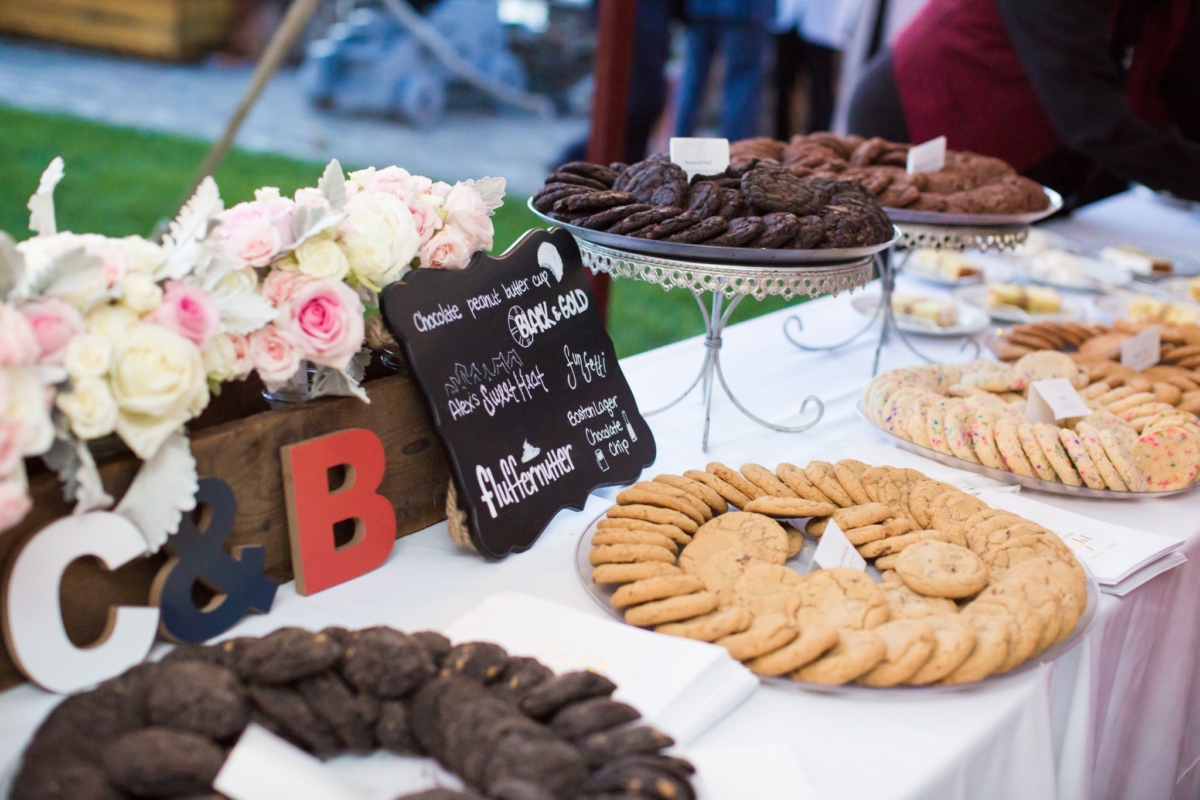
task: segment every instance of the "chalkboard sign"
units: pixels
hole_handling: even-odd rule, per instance
[[[655,460],[656,446],[624,377],[587,282],[578,247],[566,229],[531,231],[499,259],[477,253],[464,271],[416,269],[383,291],[382,307],[388,327],[405,346],[411,366],[431,407],[436,428],[449,453],[458,493],[468,509],[472,540],[479,552],[493,559],[528,549],[557,512],[566,507],[581,509],[590,491],[603,486],[631,483]]]

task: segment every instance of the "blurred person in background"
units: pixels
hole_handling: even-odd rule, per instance
[[[829,130],[834,111],[835,55],[849,43],[862,8],[862,0],[778,0],[775,43],[776,114],[774,137],[786,141],[793,133],[792,101],[798,76],[802,69],[808,68],[808,112],[804,133]]]
[[[931,0],[897,38],[892,51],[881,54],[866,69],[849,108],[849,130],[857,134],[919,143],[945,134],[952,149],[969,150],[1004,159],[1022,173],[1063,193],[1069,209],[1123,191],[1132,181],[1191,200],[1200,200],[1200,0]]]
[[[695,134],[698,114],[703,103],[713,57],[719,52],[724,60],[724,77],[719,129],[719,135],[732,141],[758,136],[760,126],[766,50],[770,42],[770,31],[775,19],[775,0],[686,0],[687,21],[686,58],[675,136],[689,137]]]

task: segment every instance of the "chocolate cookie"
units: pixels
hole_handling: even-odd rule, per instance
[[[794,238],[786,245],[790,249],[814,249],[818,248],[825,235],[825,224],[821,217],[816,215],[797,218],[801,228]]]
[[[561,798],[575,797],[587,778],[587,769],[578,750],[563,742],[530,739],[517,735],[504,737],[494,750],[484,772],[484,785],[489,787],[507,779],[526,780],[544,787],[554,795]]]
[[[723,234],[704,242],[708,246],[741,247],[759,236],[764,228],[760,217],[751,216],[734,219],[729,224],[729,229]]]
[[[249,711],[241,684],[234,672],[215,663],[182,660],[161,665],[146,695],[147,718],[150,724],[188,731],[215,739],[226,739],[239,733],[246,725]]]
[[[638,719],[641,715],[636,709],[627,704],[601,697],[576,703],[563,708],[555,714],[550,724],[551,730],[566,739],[572,740],[610,729]]]
[[[694,800],[695,794],[687,780],[679,778],[670,767],[654,763],[646,763],[641,756],[630,759],[619,759],[606,764],[591,775],[584,785],[584,791],[590,793],[611,793],[626,792],[631,794],[676,800]]]
[[[594,230],[609,230],[612,225],[637,213],[650,210],[650,205],[634,203],[603,210],[582,219],[578,224],[583,227]]]
[[[312,632],[298,628],[282,628],[262,638],[247,643],[239,655],[236,671],[243,680],[266,684],[278,684],[290,682],[322,671],[334,665],[342,655],[342,647],[326,634]]]
[[[488,787],[488,792],[490,800],[558,800],[551,792],[538,784],[525,780],[513,778],[504,778],[497,781]]]
[[[22,763],[21,770],[13,782],[10,796],[12,800],[125,800],[128,796],[119,790],[110,782],[99,764],[68,758],[30,762],[27,757]]]
[[[601,764],[620,756],[653,754],[674,744],[674,739],[648,726],[637,726],[599,732],[591,735],[577,743],[588,763],[593,766]]]
[[[490,683],[500,678],[504,672],[508,659],[507,652],[501,647],[492,643],[478,642],[470,642],[453,647],[441,660],[441,675],[447,677],[455,676],[468,678],[484,683]]]
[[[671,163],[664,157],[652,157],[627,168],[613,184],[613,190],[635,194],[638,202],[653,203],[652,198],[660,188],[667,187],[661,196],[665,198],[669,195],[675,200],[669,205],[680,205],[687,193],[688,181],[686,173],[677,165]]]
[[[409,635],[409,639],[425,650],[434,664],[440,664],[441,660],[451,648],[451,642],[446,636],[434,631],[419,631]]]
[[[602,181],[570,172],[560,170],[550,174],[547,179],[547,182],[553,182],[573,184],[603,191],[609,189],[611,185]]]
[[[703,180],[693,184],[689,192],[686,209],[697,213],[702,219],[719,214],[721,208],[724,204],[724,192],[717,184],[710,180]]]
[[[299,746],[317,755],[333,755],[340,750],[340,741],[328,724],[318,717],[295,689],[255,685],[250,685],[246,691],[249,699],[264,718],[270,721],[272,729]]]
[[[705,242],[720,235],[730,228],[730,224],[725,218],[717,216],[708,218],[694,225],[664,238],[665,241],[697,244]]]
[[[535,659],[523,657],[510,657],[501,679],[489,687],[495,695],[516,705],[534,688],[553,676],[553,672]]]
[[[341,673],[357,691],[371,693],[382,698],[401,697],[410,693],[436,673],[436,668],[425,649],[404,634],[391,628],[377,627],[358,632],[346,649],[341,666]]]
[[[721,188],[722,196],[721,206],[715,215],[730,220],[751,214],[753,210],[753,205],[739,188],[732,187]]]
[[[801,223],[799,218],[792,214],[785,212],[774,212],[761,217],[763,229],[761,235],[755,240],[749,243],[750,246],[767,249],[776,249],[781,248],[794,239],[801,232]]]
[[[543,682],[529,693],[521,702],[521,709],[535,718],[544,719],[568,704],[595,697],[608,697],[615,691],[616,687],[607,677],[591,671],[582,671],[562,674]]]
[[[633,237],[659,240],[665,239],[673,234],[698,224],[703,219],[693,212],[685,211],[668,218],[658,223],[644,227],[632,233]]]
[[[556,170],[556,172],[577,175],[603,183],[607,187],[611,187],[619,173],[616,169],[606,166],[579,161],[565,163]]]
[[[413,736],[409,721],[408,710],[404,702],[397,700],[387,700],[382,703],[377,721],[374,726],[374,735],[380,746],[389,751],[403,755],[417,755],[421,753],[420,748]]]
[[[533,197],[533,207],[543,213],[550,213],[557,201],[571,195],[587,193],[594,190],[586,187],[569,184],[553,183],[545,186]]]
[[[296,685],[297,691],[312,711],[331,728],[348,751],[365,753],[374,749],[375,741],[370,727],[360,714],[355,695],[334,672],[327,672],[299,681]]]
[[[742,190],[753,205],[760,213],[779,212],[789,212],[799,217],[815,213],[822,205],[821,193],[814,187],[810,187],[806,179],[798,178],[786,170],[762,167],[758,167],[745,174],[741,182]]]
[[[554,211],[560,213],[568,213],[593,212],[633,203],[639,201],[632,194],[607,190],[605,191],[594,191],[583,194],[570,195],[555,203]]]
[[[625,217],[608,229],[609,233],[625,235],[631,235],[635,232],[647,227],[677,216],[682,212],[678,207],[666,207],[664,208],[650,208]]]
[[[139,797],[177,797],[208,792],[225,759],[225,753],[208,738],[192,733],[165,728],[151,727],[129,733],[115,740],[104,749],[102,757],[105,774],[113,784]]]

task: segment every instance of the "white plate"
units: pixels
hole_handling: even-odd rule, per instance
[[[980,309],[963,303],[955,303],[958,314],[958,322],[955,326],[939,327],[925,319],[907,315],[895,314],[895,320],[902,332],[935,337],[960,337],[977,333],[987,328],[990,323],[989,316]],[[873,316],[878,309],[881,297],[877,294],[866,294],[854,298],[851,305],[863,316]]]
[[[1122,293],[1121,294],[1107,295],[1096,300],[1095,305],[1105,318],[1106,323],[1121,319],[1129,319],[1129,306],[1134,294]],[[1145,295],[1157,300],[1170,304],[1189,307],[1200,312],[1200,305],[1192,301],[1180,300],[1162,296],[1157,292],[1144,292]]]
[[[972,683],[944,686],[934,685],[917,687],[903,686],[880,688],[852,684],[841,686],[830,686],[799,681],[784,677],[758,677],[763,684],[780,688],[846,696],[858,695],[864,697],[887,695],[894,697],[915,697],[986,689],[1037,669],[1070,651],[1087,633],[1093,621],[1098,604],[1099,586],[1087,566],[1077,559],[1085,571],[1087,583],[1087,605],[1074,629],[1065,639],[1006,673]],[[623,615],[611,606],[610,599],[617,586],[595,584],[590,577],[592,568],[589,562],[592,538],[596,531],[599,520],[605,518],[603,513],[587,526],[577,542],[575,558],[577,576],[585,590],[600,607],[620,622],[624,622]],[[804,533],[805,544],[800,553],[786,562],[784,566],[800,574],[808,574],[816,539]],[[868,572],[878,583],[880,575],[873,565],[868,565]]]
[[[1156,285],[1159,289],[1177,300],[1192,304],[1198,303],[1197,299],[1192,297],[1189,288],[1189,278],[1183,277],[1174,277],[1161,281]]]
[[[947,288],[962,287],[978,285],[986,281],[1001,282],[1011,282],[1014,276],[1014,266],[1005,259],[991,254],[983,254],[971,251],[965,254],[966,260],[982,269],[985,275],[954,280],[946,278],[932,268],[926,266],[918,250],[910,255],[894,255],[893,259],[900,258],[903,274],[931,284]]]
[[[983,310],[994,320],[1009,323],[1031,323],[1051,321],[1081,320],[1086,318],[1087,308],[1080,300],[1063,295],[1061,311],[1049,314],[1031,314],[1015,306],[987,306],[987,285],[978,285],[957,290],[954,294],[966,303]]]

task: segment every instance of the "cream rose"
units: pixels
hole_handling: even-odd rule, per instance
[[[112,361],[112,345],[107,337],[97,334],[83,334],[72,339],[67,348],[64,363],[67,373],[74,382],[102,377],[109,371]]]
[[[120,412],[115,430],[137,455],[144,460],[150,459],[167,439],[209,402],[206,375],[201,352],[191,341],[168,329],[158,326],[144,325],[137,328],[117,350],[111,372],[112,391]]]
[[[163,290],[147,275],[139,273],[132,273],[126,277],[122,287],[123,291],[122,304],[130,310],[139,315],[144,315],[153,312],[161,305],[163,297]]]
[[[85,323],[87,332],[105,337],[116,347],[123,342],[139,325],[139,316],[127,307],[113,305],[99,307],[86,316]]]
[[[238,378],[238,353],[233,340],[229,334],[221,334],[216,336],[202,354],[203,362],[208,379],[217,383],[222,383]]]
[[[398,279],[408,268],[418,249],[420,241],[412,214],[404,203],[392,195],[384,193],[370,194],[364,192],[354,196],[346,203],[347,219],[354,231],[345,237],[346,252],[351,270],[363,284],[376,291]]]
[[[349,272],[350,264],[342,250],[333,240],[331,236],[322,235],[304,241],[295,251],[300,273],[313,278],[333,278],[339,281]]]
[[[45,387],[33,368],[11,368],[7,370],[8,376],[8,405],[3,417],[21,427],[22,455],[41,455],[50,448],[54,439],[54,430],[49,411],[49,404]]]
[[[118,416],[118,408],[110,390],[108,382],[102,379],[93,378],[74,382],[71,393],[61,392],[57,395],[56,404],[67,418],[75,435],[84,440],[97,439],[113,432]]]

